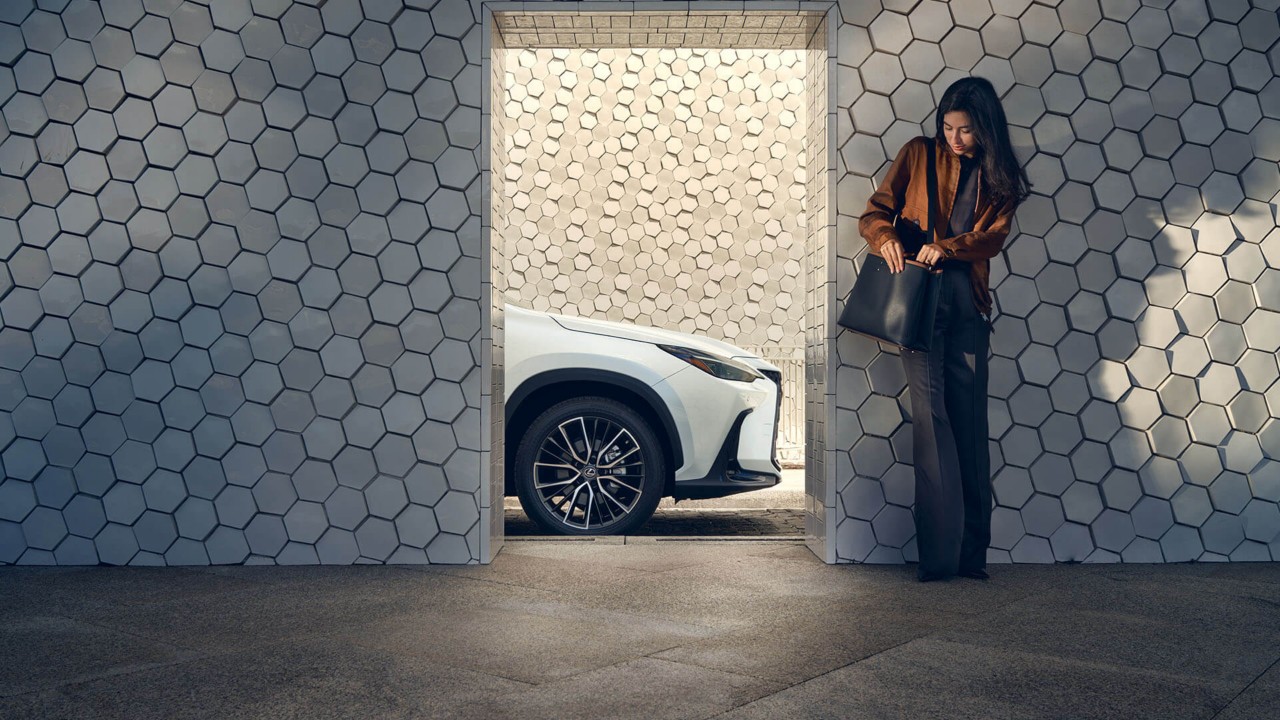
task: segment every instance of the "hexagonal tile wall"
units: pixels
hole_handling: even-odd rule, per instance
[[[482,396],[478,295],[450,298],[409,288],[467,286],[460,275],[477,273],[480,250],[477,151],[480,109],[476,87],[480,61],[479,27],[469,3],[450,0],[392,12],[347,0],[322,4],[173,2],[100,5],[76,0],[57,13],[17,0],[0,9],[0,259],[0,563],[165,564],[334,562],[472,563],[481,561],[480,480],[472,471],[481,450],[459,447],[442,412],[460,435],[475,436]],[[422,395],[452,398],[471,412],[422,404]],[[436,518],[437,503],[473,509]],[[442,85],[455,101],[437,103]],[[422,437],[420,426],[446,430]]]
[[[840,127],[839,257],[857,264],[866,250],[854,227],[867,198],[901,144],[915,134],[934,134],[930,118],[903,112],[898,103],[913,81],[928,83],[935,101],[952,81],[971,72],[989,78],[1003,97],[1015,150],[1034,184],[1001,256],[992,261],[994,312],[990,449],[996,496],[990,562],[1246,560],[1280,559],[1280,526],[1270,519],[1247,532],[1262,516],[1272,518],[1280,493],[1270,479],[1280,474],[1280,384],[1276,383],[1280,317],[1267,274],[1280,264],[1280,230],[1276,226],[1280,149],[1280,35],[1250,32],[1251,47],[1243,47],[1244,19],[1212,21],[1202,3],[1124,10],[1087,3],[1016,3],[888,4],[843,27],[856,47],[869,37],[877,55],[925,53],[938,42],[945,64],[889,77],[846,55],[839,59],[840,108],[853,120]],[[907,497],[891,497],[889,479],[910,472],[910,429],[883,405],[886,398],[910,407],[901,386],[877,384],[876,365],[893,354],[847,332],[839,337],[836,403],[859,418],[839,439],[856,479],[882,484],[888,504],[868,519],[856,481],[842,490],[837,552],[842,560],[888,562],[917,559]],[[864,443],[888,435],[893,457],[869,463]],[[1274,3],[1251,14],[1275,27]]]
[[[507,59],[505,111],[515,130],[506,137],[506,152],[515,159],[504,170],[511,211],[495,224],[510,262],[507,299],[514,304],[550,312],[650,325],[710,336],[740,345],[797,348],[803,344],[803,255],[805,154],[804,53],[791,50],[604,49],[598,50],[520,50]],[[449,151],[435,164],[439,173]]]
[[[503,244],[508,301],[520,307],[695,332],[758,351],[779,363],[804,357],[804,222],[806,118],[803,51],[708,49],[525,49],[509,53],[505,61],[504,114],[512,130],[503,137],[509,162],[502,171],[506,194],[493,231]],[[781,458],[803,459],[802,405],[785,402],[778,443]],[[471,155],[449,149],[434,163],[440,177],[473,170]],[[790,394],[804,394],[799,381],[785,387]]]
[[[448,0],[412,4],[242,2],[230,13],[208,2],[43,4],[16,0],[0,4],[0,563],[88,564],[479,562],[502,517],[489,511],[478,468],[501,469],[501,369],[501,313],[485,343],[505,267],[482,255],[481,123],[485,3]],[[1124,7],[1103,3],[840,3],[830,76],[823,62],[804,75],[806,90],[833,93],[830,154],[810,112],[808,146],[835,168],[831,208],[810,201],[805,246],[806,313],[808,472],[818,508],[805,525],[837,562],[898,562],[915,559],[906,392],[877,360],[892,353],[847,332],[827,339],[865,246],[854,229],[867,197],[902,143],[930,129],[928,112],[949,82],[970,72],[990,78],[1005,99],[1015,148],[1036,183],[992,275],[997,307],[992,363],[992,454],[996,491],[991,562],[1280,560],[1280,311],[1271,274],[1279,271],[1280,60],[1272,4],[1212,15],[1202,3]],[[782,22],[747,13],[733,37],[777,48]],[[402,395],[462,398],[468,410],[443,419],[424,401],[422,423]],[[833,209],[835,264],[826,275],[826,235],[814,228]],[[807,198],[826,198],[825,174],[809,174]],[[453,423],[480,423],[486,449],[460,446],[477,430]],[[327,515],[336,497],[353,499],[338,520]],[[615,38],[601,25],[590,37]]]

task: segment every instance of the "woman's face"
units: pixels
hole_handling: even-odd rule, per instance
[[[970,121],[970,116],[966,111],[949,111],[944,115],[943,122],[944,135],[948,145],[955,154],[972,156],[977,148],[976,139]]]

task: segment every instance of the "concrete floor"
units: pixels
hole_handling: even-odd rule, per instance
[[[577,718],[1102,718],[1264,718],[1280,707],[1280,564],[991,566],[992,579],[917,583],[914,566],[826,566],[795,541],[672,541],[636,538],[510,541],[492,565],[422,567],[0,568],[0,718],[300,717]]]

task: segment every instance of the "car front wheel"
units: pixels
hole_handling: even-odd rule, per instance
[[[514,460],[517,493],[526,515],[546,532],[568,535],[626,534],[634,531],[651,517],[661,499],[665,473],[664,456],[657,436],[642,416],[619,401],[603,397],[581,397],[559,402],[537,417],[522,437]]]

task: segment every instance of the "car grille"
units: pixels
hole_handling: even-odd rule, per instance
[[[782,394],[783,396],[782,374],[780,371],[768,370],[760,370],[764,375],[774,382],[777,387],[775,415],[775,423],[773,431],[773,440],[771,450],[771,460],[776,467],[781,467],[777,457],[777,439],[781,416]]]

